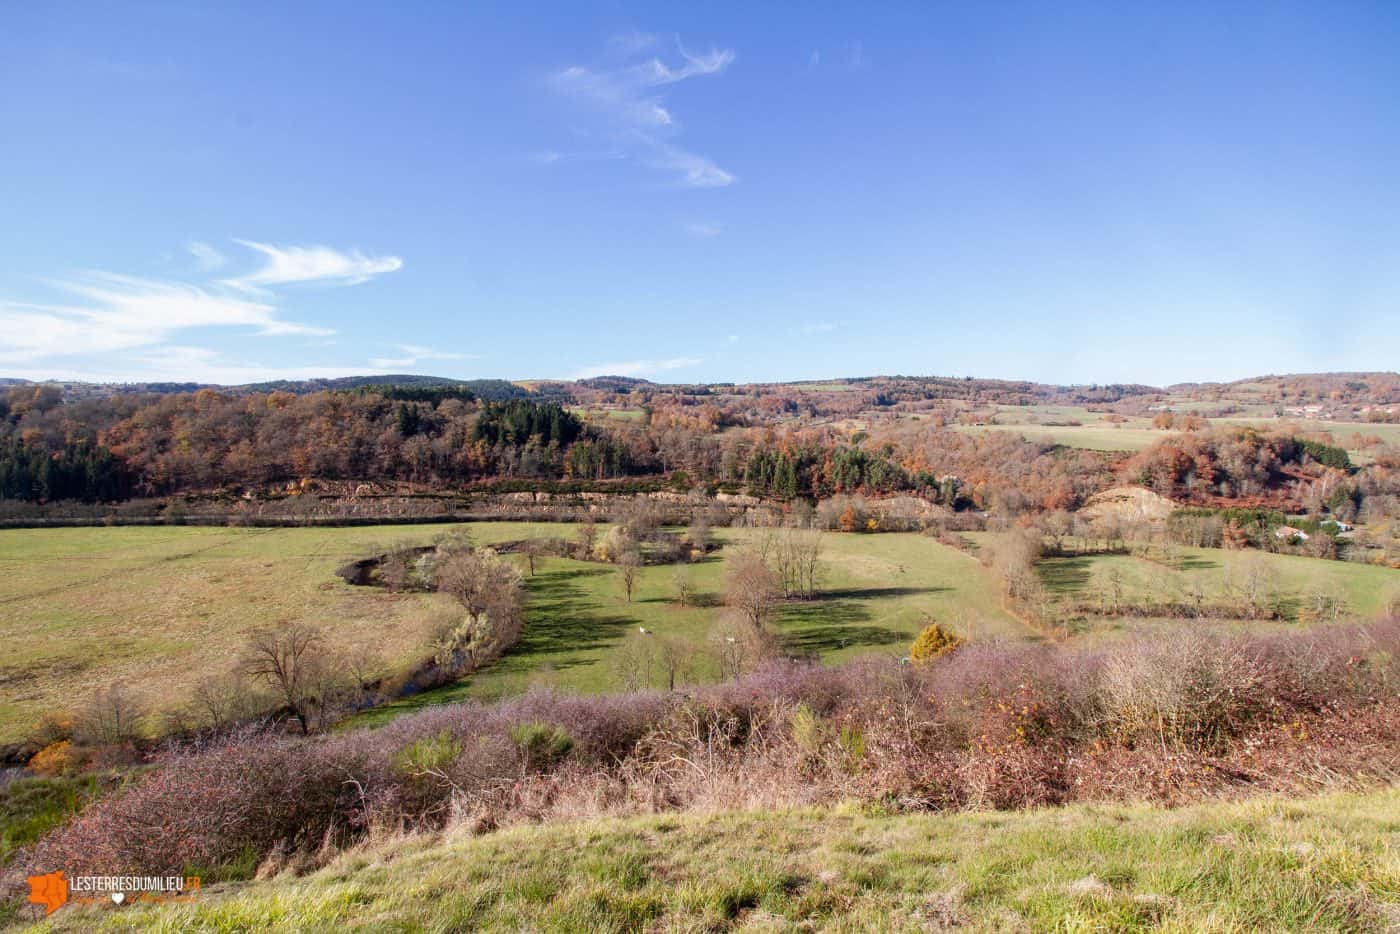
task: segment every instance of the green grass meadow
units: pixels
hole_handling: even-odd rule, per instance
[[[293,619],[322,625],[344,648],[368,650],[391,672],[424,658],[433,631],[460,611],[446,596],[350,586],[334,575],[340,564],[398,543],[427,544],[453,527],[426,525],[346,528],[256,529],[165,527],[11,530],[0,532],[0,638],[8,649],[0,664],[0,743],[22,740],[45,713],[70,710],[98,687],[119,681],[156,711],[185,701],[199,680],[231,670],[250,630]],[[461,682],[370,711],[354,723],[375,723],[419,706],[469,697],[490,699],[542,685],[581,693],[619,689],[618,655],[644,626],[654,638],[679,640],[688,650],[685,681],[714,678],[710,636],[720,616],[726,561],[758,533],[724,528],[715,534],[723,546],[700,563],[680,566],[697,597],[685,608],[675,601],[676,566],[643,567],[632,601],[627,602],[616,567],[561,558],[544,558],[526,584],[529,595],[526,634],[514,651],[489,668]],[[927,615],[975,639],[1032,637],[1032,633],[1003,610],[996,576],[963,553],[916,534],[824,535],[819,597],[784,605],[776,622],[789,652],[836,662],[868,651],[903,655]],[[1400,582],[1400,572],[1378,567],[1292,556],[1176,548],[1172,566],[1122,554],[1047,559],[1039,568],[1050,592],[1064,601],[1088,600],[1096,567],[1117,567],[1127,601],[1165,601],[1200,586],[1211,599],[1221,599],[1246,562],[1265,563],[1286,605],[1319,588],[1340,596],[1352,618],[1374,617]],[[479,544],[574,534],[568,524],[474,523],[465,527]],[[1143,620],[1093,620],[1094,631],[1135,631]]]
[[[456,684],[390,704],[359,716],[353,723],[377,723],[419,706],[465,698],[493,699],[538,685],[591,694],[621,687],[614,662],[626,639],[675,638],[691,648],[688,680],[705,681],[716,676],[708,637],[721,611],[726,559],[758,534],[750,530],[726,529],[715,532],[723,547],[702,562],[678,567],[691,581],[698,598],[686,608],[676,604],[674,581],[678,566],[647,566],[641,570],[632,602],[626,600],[616,567],[553,557],[538,562],[536,576],[526,579],[530,597],[527,631],[515,650],[489,668]],[[827,534],[823,539],[821,592],[816,600],[791,602],[782,608],[776,624],[791,652],[835,662],[873,651],[904,655],[927,615],[960,626],[975,638],[1005,637],[1024,638],[1033,634],[1001,608],[999,584],[993,574],[962,553],[924,536],[909,534]],[[658,670],[652,686],[662,686]]]
[[[1253,569],[1262,569],[1271,590],[1276,594],[1285,625],[1297,625],[1303,617],[1302,607],[1310,594],[1321,592],[1342,601],[1341,618],[1369,620],[1380,615],[1388,600],[1400,590],[1400,571],[1373,565],[1253,551],[1232,552],[1219,549],[1173,547],[1165,560],[1154,560],[1129,554],[1102,554],[1054,557],[1041,560],[1036,567],[1051,597],[1065,603],[1092,602],[1098,598],[1096,580],[1102,580],[1112,571],[1116,571],[1124,604],[1158,604],[1189,601],[1191,593],[1202,593],[1208,602],[1228,603],[1239,584]],[[1089,625],[1096,630],[1134,631],[1149,622],[1141,619],[1096,619]],[[1174,625],[1190,625],[1190,621],[1176,620]],[[1266,625],[1251,621],[1250,626]]]
[[[969,432],[998,431],[1019,434],[1029,440],[1106,452],[1136,452],[1170,436],[1171,432],[1153,428],[1150,418],[1130,416],[1120,423],[1106,421],[1105,413],[1093,412],[1084,407],[1061,405],[1034,405],[1030,406],[997,406],[995,424],[955,426],[958,430]],[[1331,435],[1334,443],[1348,450],[1354,462],[1364,464],[1371,460],[1373,452],[1356,444],[1358,438],[1379,438],[1383,444],[1400,445],[1400,425],[1301,419],[1274,416],[1271,408],[1260,413],[1212,418],[1211,425],[1220,428],[1250,426],[1264,431],[1289,430],[1305,433],[1325,433]],[[1178,411],[1189,412],[1199,408],[1208,412],[1210,407],[1184,402],[1177,405]],[[1077,421],[1077,425],[1045,423]]]
[[[250,630],[294,619],[324,626],[346,649],[369,649],[391,668],[420,660],[435,629],[458,612],[451,600],[438,594],[396,593],[345,584],[334,573],[341,564],[398,543],[425,544],[450,531],[450,525],[259,529],[178,527],[0,530],[0,643],[8,648],[0,664],[0,743],[21,740],[45,713],[71,709],[98,687],[120,681],[155,709],[184,701],[199,680],[231,669]],[[614,566],[546,558],[529,581],[528,631],[519,647],[493,668],[446,691],[409,700],[409,706],[462,696],[493,697],[541,682],[569,691],[603,691],[618,687],[611,656],[638,627],[685,640],[695,648],[694,675],[709,675],[706,638],[718,614],[725,556],[742,546],[751,533],[735,529],[716,533],[725,546],[701,564],[686,567],[706,605],[681,608],[673,603],[673,566],[643,568],[633,603],[626,602]],[[825,537],[821,599],[785,607],[780,624],[795,651],[837,660],[865,651],[904,652],[926,612],[940,619],[976,619],[977,636],[1024,633],[1000,608],[995,578],[963,554],[918,535],[831,535]],[[566,524],[474,523],[466,528],[480,545],[522,539],[532,534],[571,536],[575,527]]]

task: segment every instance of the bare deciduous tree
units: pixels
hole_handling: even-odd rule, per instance
[[[251,634],[245,649],[243,671],[247,676],[268,686],[297,720],[303,734],[309,734],[311,727],[312,709],[325,661],[326,644],[321,631],[305,624],[293,622],[280,626],[258,629]]]
[[[95,692],[74,720],[74,737],[80,742],[91,745],[116,745],[133,741],[139,737],[142,712],[138,704],[124,685],[117,683]]]
[[[730,613],[721,618],[709,635],[709,641],[716,668],[722,679],[735,680],[773,650],[772,639],[764,632],[757,631],[742,615]]]
[[[538,559],[548,553],[548,544],[536,533],[532,533],[522,544],[521,551],[526,561],[528,572],[531,577],[535,576]]]
[[[518,639],[523,625],[523,595],[519,571],[488,549],[474,550],[454,549],[439,557],[436,563],[434,574],[438,589],[454,597],[467,612],[466,620],[446,626],[436,642],[438,664],[455,671],[469,670],[504,651]]]
[[[693,648],[686,642],[674,636],[665,636],[657,639],[654,653],[658,666],[665,677],[668,691],[675,691],[678,680],[689,676]]]
[[[613,657],[612,667],[620,682],[624,691],[629,693],[641,690],[649,684],[655,659],[654,640],[645,632],[634,632],[626,638]]]
[[[1063,553],[1064,540],[1072,534],[1075,525],[1071,516],[1066,510],[1057,510],[1044,517],[1042,523],[1045,534],[1050,538],[1053,551],[1057,554]]]
[[[672,582],[677,604],[681,607],[687,607],[694,598],[694,583],[689,573],[683,568],[677,568],[672,575]]]
[[[1228,568],[1227,589],[1242,603],[1248,616],[1252,618],[1267,618],[1273,616],[1276,610],[1278,599],[1276,575],[1263,557],[1259,556],[1251,560],[1245,560]]]
[[[223,729],[244,712],[248,685],[235,671],[201,680],[195,687],[192,693],[193,704],[207,724],[215,730]]]
[[[622,552],[617,558],[617,562],[619,570],[619,578],[628,603],[632,602],[635,588],[642,563],[641,553],[635,549],[629,549]]]
[[[580,560],[587,560],[593,553],[597,536],[597,528],[592,518],[589,517],[579,524],[575,534],[575,556]]]
[[[384,669],[384,662],[381,656],[367,648],[362,647],[353,651],[346,655],[344,665],[348,692],[352,695],[351,700],[355,709],[363,709],[373,705],[377,677]]]
[[[1101,612],[1116,614],[1120,612],[1123,598],[1123,580],[1121,571],[1115,563],[1096,567],[1092,575],[1092,586],[1098,596]]]
[[[379,562],[379,577],[390,591],[400,592],[409,588],[413,577],[413,564],[415,556],[412,548],[405,544],[399,543],[390,548]]]
[[[785,595],[810,599],[815,596],[820,572],[820,557],[823,535],[817,530],[789,528],[782,535],[778,551],[781,563],[780,574]]]
[[[772,570],[758,554],[746,552],[737,555],[732,559],[729,566],[725,599],[726,604],[736,610],[744,621],[756,632],[763,633],[781,597],[780,584]]]
[[[713,538],[709,521],[702,511],[694,517],[687,531],[686,537],[693,555],[703,556],[710,549]]]

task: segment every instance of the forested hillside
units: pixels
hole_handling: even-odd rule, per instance
[[[1393,516],[1400,491],[1400,454],[1378,441],[1359,465],[1324,430],[1252,426],[1162,411],[1156,419],[1152,443],[1136,453],[1088,450],[1009,432],[963,431],[969,413],[992,400],[1071,398],[1093,405],[1140,404],[1151,387],[1054,387],[993,381],[884,377],[819,384],[667,386],[617,378],[542,384],[343,381],[343,388],[299,392],[229,390],[77,396],[48,384],[15,385],[0,393],[0,499],[99,502],[217,491],[253,496],[303,480],[411,485],[437,491],[498,482],[602,484],[641,479],[673,489],[741,492],[780,502],[814,502],[845,494],[879,497],[911,495],[944,509],[985,511],[1004,516],[1075,509],[1096,493],[1118,484],[1143,485],[1174,501],[1203,506],[1263,507],[1288,512],[1327,510],[1348,521],[1363,512]],[[1379,398],[1390,382],[1350,380]],[[1327,377],[1296,386],[1333,385]]]

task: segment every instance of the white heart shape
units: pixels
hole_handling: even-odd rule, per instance
[[[123,892],[114,892],[111,896],[112,901],[117,904],[120,904],[124,902],[125,896]]]

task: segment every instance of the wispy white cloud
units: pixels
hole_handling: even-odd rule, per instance
[[[582,103],[608,123],[610,132],[624,149],[638,150],[641,163],[675,176],[684,187],[723,187],[736,181],[735,176],[705,157],[685,150],[668,141],[679,132],[679,122],[663,100],[663,89],[689,79],[720,74],[736,59],[733,50],[713,48],[702,54],[692,54],[676,39],[676,48],[681,62],[669,64],[658,56],[618,67],[594,68],[572,64],[552,77],[556,90]],[[625,47],[634,53],[650,46],[633,43]]]
[[[242,289],[257,289],[268,286],[319,281],[345,285],[362,283],[378,275],[399,270],[404,264],[398,256],[369,256],[357,250],[344,252],[322,245],[281,247],[249,240],[236,240],[240,244],[260,253],[267,259],[261,268],[243,276],[222,280],[223,284]]]
[[[706,239],[719,236],[723,231],[721,227],[716,224],[704,221],[693,220],[682,223],[682,227],[686,233],[698,238]]]
[[[431,361],[476,359],[480,355],[440,351],[415,345],[400,344],[395,346],[401,355],[393,357],[377,357],[370,360],[371,368],[379,370],[391,370],[412,368],[422,361]]]
[[[391,365],[411,366],[422,360],[466,359],[470,356],[416,345],[395,345],[402,356],[346,365],[281,367],[227,358],[218,351],[182,343],[182,334],[215,328],[240,329],[259,337],[326,338],[336,331],[284,318],[271,287],[287,283],[321,281],[349,285],[402,267],[402,260],[318,247],[275,247],[253,241],[239,241],[267,257],[264,267],[246,276],[203,283],[149,278],[96,271],[42,281],[62,297],[53,301],[13,301],[0,297],[0,362],[6,374],[27,378],[77,378],[102,381],[172,380],[236,384],[271,379],[345,376]],[[185,247],[206,272],[227,262],[221,251],[201,241],[190,241]],[[305,342],[326,345],[325,339]]]
[[[833,332],[838,329],[839,325],[833,322],[822,322],[807,325],[799,328],[799,333],[806,335],[813,335]]]
[[[694,366],[703,362],[703,358],[689,357],[676,357],[665,359],[647,359],[608,363],[579,368],[573,375],[573,379],[585,379],[602,376],[641,377]]]
[[[544,150],[530,153],[527,157],[530,161],[540,165],[553,165],[561,163],[601,161],[614,161],[626,158],[626,153],[616,148],[599,150],[579,150],[564,152],[556,150]]]
[[[221,267],[227,263],[227,257],[217,249],[205,242],[199,241],[192,241],[186,244],[186,249],[197,261],[201,270],[211,270]]]
[[[616,52],[625,56],[635,55],[657,44],[658,40],[654,34],[642,32],[637,30],[632,30],[614,35],[608,39],[609,46]]]
[[[649,96],[641,91],[654,83],[637,79],[638,70],[632,67],[623,72],[598,72],[582,66],[570,66],[557,74],[556,81],[561,90],[590,105],[609,119],[624,127],[670,127],[676,122],[658,96]]]
[[[52,357],[110,353],[161,344],[178,331],[206,327],[247,327],[262,335],[330,335],[332,330],[279,319],[276,307],[268,302],[182,283],[94,272],[72,279],[50,281],[50,285],[77,298],[77,302],[60,304],[0,302],[0,363],[19,364]]]
[[[712,49],[707,53],[700,55],[690,55],[677,39],[677,46],[684,63],[680,67],[672,68],[658,58],[653,58],[639,66],[635,66],[640,83],[657,86],[673,84],[691,77],[718,74],[727,68],[735,59],[735,53],[731,50]]]
[[[286,379],[335,378],[363,374],[367,370],[363,364],[327,366],[310,365],[274,366],[246,360],[230,359],[217,351],[203,347],[165,344],[110,358],[94,365],[76,365],[62,361],[5,370],[6,374],[28,379],[78,379],[95,382],[189,382],[231,385]]]
[[[68,299],[45,302],[15,302],[0,298],[0,363],[10,368],[30,366],[49,368],[82,358],[120,353],[125,364],[139,364],[147,370],[151,360],[165,359],[180,332],[208,328],[240,328],[265,337],[326,337],[335,330],[283,318],[270,287],[289,283],[320,282],[351,284],[403,267],[398,256],[370,256],[358,251],[343,252],[324,246],[279,247],[254,241],[240,241],[266,258],[261,268],[242,276],[201,284],[94,271],[45,282]],[[185,248],[206,272],[228,263],[223,253],[204,241],[190,241]],[[188,352],[186,362],[192,366],[208,359],[208,351]],[[414,348],[416,359],[434,359],[432,349]]]
[[[707,158],[654,139],[648,139],[653,151],[647,162],[654,166],[677,174],[680,184],[693,188],[712,188],[729,186],[737,179]]]

